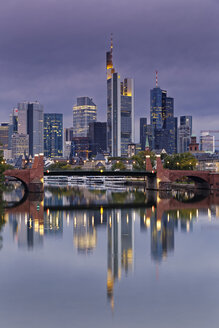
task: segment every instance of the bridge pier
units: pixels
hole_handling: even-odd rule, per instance
[[[13,177],[17,179],[23,183],[25,187],[26,191],[30,192],[31,193],[40,193],[44,192],[44,160],[43,155],[39,155],[39,156],[36,155],[34,159],[33,165],[32,168],[28,169],[24,169],[16,170],[18,169],[4,171],[4,175],[6,176]]]
[[[146,183],[146,189],[155,190],[157,190],[157,181],[156,177],[151,177],[147,176]]]

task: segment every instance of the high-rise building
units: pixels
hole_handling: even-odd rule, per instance
[[[18,134],[24,134],[29,135],[29,154],[33,157],[37,154],[43,153],[44,143],[44,128],[43,119],[44,121],[43,112],[43,107],[40,103],[36,101],[37,102],[26,102],[18,103]]]
[[[44,121],[43,112],[43,106],[38,102],[28,103],[27,118],[27,133],[29,136],[29,152],[32,157],[33,157],[37,154],[44,153],[44,128],[43,119]]]
[[[107,144],[108,150],[111,155],[115,157],[120,156],[127,156],[128,148],[128,144],[129,144],[134,142],[134,88],[133,79],[126,78],[121,83],[119,74],[115,70],[113,66],[113,44],[111,38],[111,46],[110,51],[106,53],[107,84]]]
[[[0,150],[6,150],[10,148],[8,148],[9,146],[9,123],[1,123],[0,126]]]
[[[27,134],[27,114],[28,106],[29,102],[21,102],[23,103],[18,103],[18,127],[17,132],[20,134]]]
[[[167,91],[163,90],[158,86],[157,81],[157,74],[156,77],[156,87],[150,91],[150,120],[152,133],[151,140],[151,148],[156,150],[157,149],[165,149],[167,153],[171,154],[177,152],[177,128],[176,124],[177,120],[174,116],[174,99],[170,97],[167,97]]]
[[[17,133],[18,131],[18,108],[13,108],[12,113],[10,115],[10,125],[12,125],[12,131],[13,133]]]
[[[97,107],[94,103],[92,99],[93,98],[85,97],[81,97],[77,98],[77,103],[73,108],[73,133],[74,137],[87,137],[88,132],[89,128],[89,123],[95,122],[96,120],[97,111]]]
[[[29,154],[29,136],[25,134],[21,134],[15,133],[12,136],[11,145],[12,143],[12,158],[15,159],[21,156],[28,156]]]
[[[186,125],[190,127],[191,133],[192,135],[192,116],[187,115],[185,116],[180,116],[180,126],[182,126]]]
[[[208,131],[204,131],[201,133],[200,140],[200,150],[206,152],[210,153],[214,153],[215,151],[215,137],[211,135],[210,135]]]
[[[50,114],[46,113],[44,115],[44,153],[45,157],[53,158],[58,157],[63,157],[63,114],[53,113]]]
[[[128,146],[129,144],[134,142],[134,84],[133,79],[127,78],[126,77],[122,83],[121,81],[121,156],[125,157],[126,155],[127,157],[128,150]]]
[[[147,129],[147,118],[140,118],[140,138],[141,150],[145,150],[146,141]]]
[[[180,116],[180,124],[178,132],[179,134],[179,152],[181,153],[188,152],[189,150],[189,145],[191,141],[192,131],[192,116],[188,116]]]
[[[101,153],[106,152],[107,148],[107,129],[106,122],[94,122],[89,124],[89,133],[88,133],[90,148],[92,156],[93,155],[97,155],[97,153]]]
[[[65,128],[64,131],[64,141],[67,142],[72,141],[72,140],[74,136],[73,131],[73,127],[69,127],[71,128]]]

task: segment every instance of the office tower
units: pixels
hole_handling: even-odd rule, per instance
[[[71,157],[79,157],[85,160],[88,159],[90,151],[89,148],[89,138],[87,137],[76,137],[72,139],[71,144]]]
[[[122,83],[121,81],[121,103],[120,101],[121,107],[121,156],[123,157],[127,156],[128,150],[128,146],[129,144],[134,142],[134,84],[133,79],[127,78],[126,77]]]
[[[192,116],[180,116],[179,136],[179,152],[182,153],[189,151],[189,145],[191,141],[192,131]]]
[[[63,156],[63,114],[52,113],[50,114],[45,113],[44,116],[44,153],[45,157],[54,158]]]
[[[189,126],[191,133],[192,135],[192,116],[187,115],[185,116],[180,116],[180,126],[184,126],[185,125]]]
[[[18,108],[13,108],[12,113],[10,115],[10,125],[12,125],[12,131],[13,133],[17,133],[18,131]]]
[[[92,155],[97,155],[97,153],[101,153],[106,152],[107,148],[107,126],[105,122],[94,122],[89,124],[89,131],[88,135],[89,139],[90,149]]]
[[[210,153],[214,153],[215,151],[215,137],[211,135],[210,135],[208,131],[204,131],[201,133],[200,140],[200,150],[206,152]]]
[[[12,136],[11,145],[12,143],[12,158],[15,159],[19,157],[20,156],[28,156],[29,154],[29,136],[25,134],[21,134],[15,133]]]
[[[64,141],[67,142],[72,141],[73,137],[74,137],[73,132],[73,127],[69,127],[71,128],[65,128],[64,131]]]
[[[43,129],[44,131],[43,118],[44,120],[43,113],[43,106],[38,102],[31,102],[33,103],[28,103],[27,114],[27,133],[29,136],[29,153],[33,158],[35,154],[39,154],[44,152],[43,147],[44,149],[43,138],[44,140],[44,136]]]
[[[40,103],[36,101],[37,102],[26,102],[18,103],[18,134],[24,134],[29,135],[29,153],[32,157],[37,154],[43,153],[44,139],[44,129],[43,118],[44,120],[43,113],[43,107]]]
[[[27,134],[27,114],[28,106],[29,102],[21,102],[23,103],[18,103],[18,127],[17,132],[20,134]]]
[[[145,150],[146,141],[147,129],[147,118],[140,118],[140,138],[141,150]]]
[[[107,144],[108,150],[111,156],[115,157],[120,156],[126,156],[128,149],[128,144],[133,143],[134,141],[134,90],[133,79],[126,78],[121,83],[119,74],[115,70],[113,66],[113,44],[111,38],[111,46],[110,51],[106,53],[107,84]]]
[[[0,126],[0,150],[6,150],[10,148],[8,148],[9,146],[9,123],[1,123]]]
[[[97,111],[97,107],[93,102],[92,98],[86,97],[80,97],[78,98],[77,99],[77,103],[73,108],[73,133],[74,137],[87,137],[88,132],[89,128],[89,123],[97,121],[96,120]]]
[[[158,86],[157,81],[157,71],[156,74],[156,87],[150,91],[150,112],[151,134],[152,132],[151,141],[151,148],[156,150],[157,149],[165,149],[167,153],[171,154],[177,152],[177,132],[176,119],[174,116],[174,99],[170,97],[167,97],[167,91],[163,90]]]

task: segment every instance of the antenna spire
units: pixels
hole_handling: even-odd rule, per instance
[[[156,69],[156,87],[158,87],[158,71]]]
[[[113,33],[111,33],[111,48],[110,46],[111,50],[111,54],[112,53],[113,47]]]

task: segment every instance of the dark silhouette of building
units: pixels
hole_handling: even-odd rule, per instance
[[[97,155],[97,153],[101,153],[106,152],[107,148],[107,123],[105,122],[93,122],[89,124],[89,130],[88,135],[90,147],[91,154],[93,155]]]

